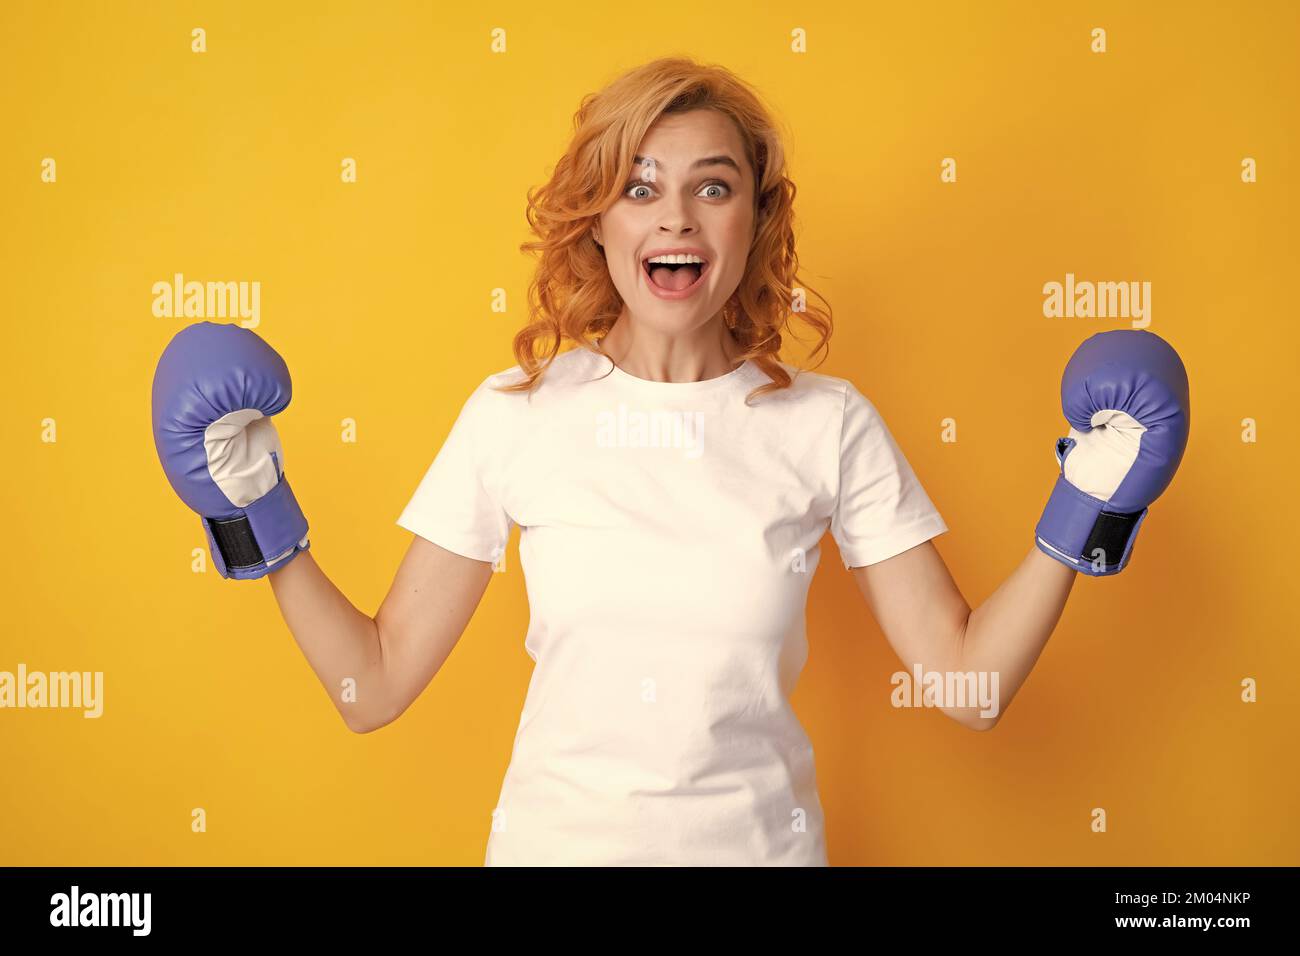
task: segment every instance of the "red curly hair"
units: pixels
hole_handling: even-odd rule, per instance
[[[744,353],[773,380],[751,392],[747,399],[790,386],[792,378],[777,362],[783,333],[795,311],[820,337],[811,354],[827,349],[832,327],[829,302],[799,278],[793,227],[793,203],[797,187],[787,176],[784,148],[774,120],[756,92],[727,69],[678,57],[662,58],[630,70],[599,91],[585,96],[573,118],[574,136],[548,182],[528,193],[527,220],[538,240],[521,244],[520,251],[541,253],[529,291],[530,322],[514,336],[513,349],[525,379],[497,389],[501,391],[532,391],[566,339],[592,351],[620,314],[623,302],[609,275],[603,249],[596,244],[590,230],[598,215],[616,202],[633,168],[637,147],[659,116],[707,108],[729,115],[740,134],[755,182],[755,235],[741,283],[723,308],[723,320]],[[808,302],[809,292],[826,305],[824,310]]]

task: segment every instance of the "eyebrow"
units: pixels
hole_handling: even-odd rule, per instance
[[[730,167],[740,176],[741,171],[738,165],[729,155],[717,155],[696,160],[689,169],[693,170],[705,167],[719,165]],[[642,165],[646,163],[647,157],[636,155],[634,161],[634,165]],[[657,168],[666,169],[661,163],[649,157],[651,163]]]

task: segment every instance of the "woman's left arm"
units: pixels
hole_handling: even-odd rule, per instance
[[[957,706],[950,697],[936,701],[945,714],[975,730],[992,729],[1028,675],[1059,620],[1076,575],[1112,576],[1127,566],[1135,538],[1151,504],[1169,484],[1183,456],[1190,430],[1190,391],[1186,369],[1174,348],[1149,330],[1118,329],[1093,334],[1079,346],[1067,364],[1061,387],[1062,409],[1071,429],[1054,443],[1059,472],[1035,533],[1035,548],[982,605],[972,613],[930,540],[885,560],[852,569],[863,596],[896,653],[911,668],[940,672],[944,688],[965,689],[973,677],[979,690],[975,706]]]
[[[983,705],[938,707],[949,717],[976,731],[994,727],[1032,668],[1059,620],[1077,573],[1035,548],[984,603],[972,612],[931,540],[892,557],[851,571],[864,598],[891,646],[910,671],[919,665],[923,673],[940,673],[947,687],[950,675],[972,673],[979,679],[981,673],[998,695],[993,715],[985,716]]]

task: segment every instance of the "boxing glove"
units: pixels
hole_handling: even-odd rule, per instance
[[[284,360],[256,334],[237,325],[199,322],[179,331],[163,351],[152,384],[152,425],[156,448],[166,476],[179,498],[201,517],[213,561],[223,578],[255,579],[286,565],[295,555],[309,548],[308,524],[284,475],[284,452],[270,417],[284,410],[291,401],[291,379]]]
[[[1038,549],[1060,562],[1092,577],[1116,574],[1127,565],[1136,536],[1150,505],[1168,486],[1182,458],[1190,431],[1189,379],[1180,357],[1168,343],[1150,331],[1126,329],[1094,334],[1080,345],[1065,368],[1061,389],[1062,410],[1070,426],[1068,436],[1056,440],[1056,458],[1061,469],[1035,532]]]

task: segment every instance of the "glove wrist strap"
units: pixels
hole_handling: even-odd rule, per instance
[[[1057,479],[1036,530],[1036,544],[1043,552],[1082,573],[1092,576],[1110,575],[1121,571],[1127,564],[1137,532],[1149,509],[1128,513],[1108,509],[1106,503],[1084,492],[1068,482],[1062,473]]]
[[[248,505],[240,512],[228,517],[203,519],[212,554],[222,577],[244,579],[261,577],[300,550],[306,550],[307,522],[285,476],[281,475],[279,482],[270,492]]]

